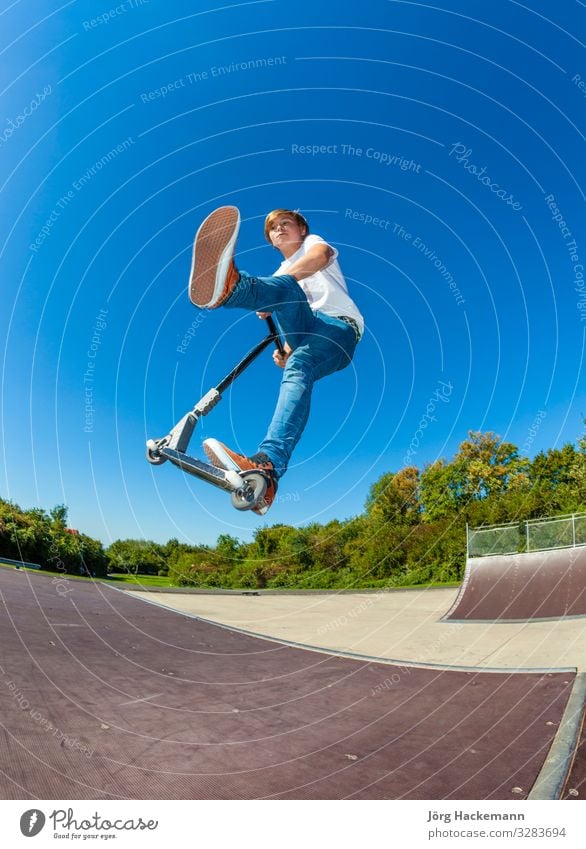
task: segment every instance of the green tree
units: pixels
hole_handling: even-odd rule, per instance
[[[579,447],[575,454],[575,458],[570,470],[570,476],[578,504],[580,505],[579,509],[586,509],[586,432],[580,439],[578,443]],[[586,426],[586,418],[584,422]]]
[[[466,483],[466,470],[464,462],[460,459],[451,463],[447,462],[443,459],[439,459],[425,468],[420,479],[420,497],[423,509],[422,518],[424,522],[431,522],[454,515],[460,511],[469,499]]]
[[[68,520],[68,509],[65,505],[61,504],[51,509],[49,513],[52,529],[56,531],[62,531],[66,529]]]
[[[111,544],[106,552],[108,558],[110,571],[115,572],[125,572],[136,575],[141,574],[156,575],[165,564],[164,548],[158,544],[148,540],[140,540],[129,539],[125,540],[118,540]]]
[[[386,473],[373,484],[369,492],[366,503],[366,511],[369,516],[381,522],[402,523],[415,523],[419,521],[421,509],[420,494],[420,479],[419,470],[413,466],[408,466],[395,473]]]
[[[485,433],[469,431],[469,438],[462,442],[454,460],[455,464],[464,470],[463,494],[466,499],[475,498],[485,498],[493,494],[503,492],[510,488],[522,486],[527,481],[530,465],[527,459],[519,457],[518,449],[514,444],[502,441],[500,437],[492,432]]]

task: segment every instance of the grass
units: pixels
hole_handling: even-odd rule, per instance
[[[18,570],[38,574],[49,575],[58,577],[64,580],[84,581],[91,580],[97,580],[116,585],[127,585],[169,587],[173,585],[168,577],[147,575],[132,575],[127,573],[110,575],[104,579],[99,577],[95,579],[84,576],[72,574],[67,574],[62,571],[32,569],[20,566]],[[0,567],[16,569],[14,565],[0,560]]]
[[[170,587],[175,586],[168,577],[155,575],[134,575],[126,573],[115,574],[111,574],[105,579],[101,579],[109,583],[116,584],[147,586],[160,587]]]
[[[108,575],[108,577],[92,579],[85,576],[64,573],[59,571],[29,569],[25,567],[20,567],[21,571],[54,576],[67,580],[81,581],[98,580],[115,586],[128,587],[157,587],[164,588],[176,586],[169,577],[154,575],[137,575],[126,573],[117,573]],[[366,590],[374,591],[387,589],[421,589],[447,587],[459,587],[460,581],[454,582],[431,582],[419,584],[389,585],[382,584],[371,586],[356,586],[349,589],[354,592],[360,592]],[[213,587],[192,585],[192,589],[230,589],[246,591],[259,591],[255,588],[247,587]],[[287,587],[266,587],[272,592],[282,592],[295,591],[300,592],[309,588],[289,586]],[[345,589],[340,587],[327,587],[323,590],[335,593]],[[0,566],[7,568],[16,568],[13,564],[9,564],[0,560]],[[320,590],[320,587],[316,587],[311,589]],[[188,589],[189,585],[184,588]]]

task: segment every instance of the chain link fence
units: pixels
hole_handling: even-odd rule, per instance
[[[478,557],[496,554],[513,554],[519,551],[520,536],[518,522],[511,525],[507,525],[484,528],[468,529],[468,557]]]
[[[469,557],[512,554],[586,545],[586,514],[573,514],[567,516],[521,522],[495,526],[487,526],[474,529],[467,528],[467,549]]]

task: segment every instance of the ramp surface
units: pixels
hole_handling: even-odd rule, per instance
[[[0,778],[0,795],[7,799],[101,799],[132,798],[255,799],[421,798],[426,799],[520,799],[528,795],[549,750],[575,677],[570,672],[521,673],[458,671],[393,665],[315,652],[244,634],[152,605],[106,586],[0,569],[0,713],[3,741]]]
[[[444,618],[448,620],[494,621],[507,620],[528,620],[586,615],[586,546],[573,548],[508,555],[496,555],[468,559],[464,579],[457,599]]]

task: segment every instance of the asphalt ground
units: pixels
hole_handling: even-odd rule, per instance
[[[443,652],[444,642],[465,641],[457,625],[434,621],[440,598],[449,603],[449,592],[402,593],[325,596],[206,596],[164,594],[164,601],[197,606],[189,616],[126,592],[96,582],[58,581],[42,574],[0,570],[0,647],[0,713],[3,728],[2,797],[8,798],[342,799],[526,799],[543,768],[563,718],[576,677],[572,669],[515,672],[484,669],[448,669],[354,657],[287,644],[275,639],[274,629],[288,628],[290,642],[301,633],[329,638],[355,652],[371,653],[376,639],[387,644],[387,657],[396,647],[384,628],[408,609],[413,618],[401,645],[415,663],[423,663],[426,640],[428,656]],[[204,604],[224,606],[224,616],[274,632],[265,639],[202,619]],[[434,647],[436,626],[451,637]],[[545,655],[526,646],[525,657],[542,660]],[[425,636],[424,622],[434,626],[434,634]]]

